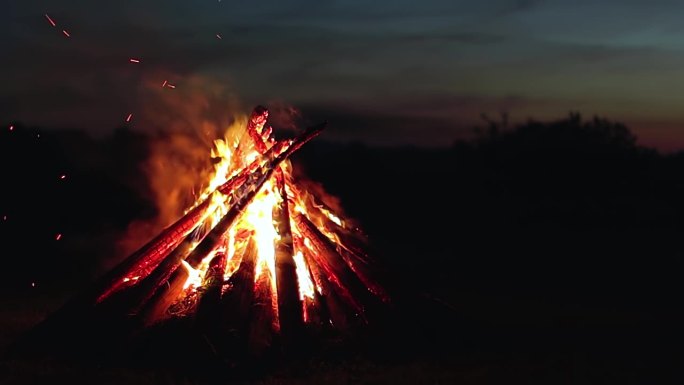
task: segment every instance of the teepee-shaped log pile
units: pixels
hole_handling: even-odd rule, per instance
[[[178,319],[190,319],[194,329],[199,330],[212,346],[240,341],[247,349],[258,353],[276,344],[286,347],[296,345],[299,337],[311,330],[345,330],[366,322],[368,306],[390,300],[384,289],[373,280],[371,262],[357,242],[357,229],[340,218],[318,198],[295,180],[288,157],[321,132],[325,124],[309,128],[293,140],[276,141],[271,137],[272,129],[265,124],[269,113],[264,107],[256,107],[233,143],[222,142],[222,153],[215,154],[217,172],[206,191],[183,216],[101,278],[96,284],[62,309],[62,314],[80,314],[81,321],[90,324],[102,320],[123,319],[129,324],[128,334]],[[113,330],[102,332],[117,335]]]

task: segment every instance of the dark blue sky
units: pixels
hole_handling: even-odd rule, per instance
[[[328,138],[386,144],[442,145],[470,134],[472,125],[481,123],[481,112],[494,117],[506,110],[513,120],[559,118],[576,109],[585,115],[596,114],[627,123],[644,143],[666,149],[684,147],[684,114],[679,107],[684,101],[684,26],[681,22],[684,3],[672,1],[571,1],[501,0],[477,2],[436,0],[376,2],[362,1],[309,1],[164,0],[107,2],[78,0],[64,1],[13,1],[4,7],[0,101],[0,121],[17,121],[46,126],[75,126],[101,132],[122,124],[128,113],[135,114],[130,124],[139,129],[175,124],[218,125],[233,111],[248,110],[255,103],[291,106],[313,116],[327,117],[332,126]],[[172,90],[159,87],[165,79],[177,86]],[[58,23],[54,29],[43,16],[46,12]],[[128,63],[130,57],[142,59],[140,64]],[[72,37],[61,34],[65,28]]]

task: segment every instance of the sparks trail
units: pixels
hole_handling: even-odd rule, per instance
[[[56,27],[57,24],[56,23],[48,14],[44,14],[44,16],[48,22],[49,22],[52,27]],[[71,37],[71,36],[67,30],[63,28],[62,33],[63,35],[68,38]]]
[[[56,27],[56,24],[52,18],[47,14],[44,15],[44,16],[51,25],[52,27]]]

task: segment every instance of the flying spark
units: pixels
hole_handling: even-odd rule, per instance
[[[170,83],[168,83],[167,86],[168,88],[175,89],[176,87],[176,86]]]
[[[47,14],[44,15],[45,17],[52,26],[52,27],[56,27],[56,24],[51,17]]]
[[[14,126],[12,125],[9,126],[9,131],[13,131],[14,130]]]
[[[129,62],[134,63],[140,63],[140,60],[135,58],[131,58],[130,57]]]
[[[216,34],[216,36],[220,41],[222,38],[220,34]]]
[[[56,241],[58,241],[62,238],[62,234],[60,233],[58,233],[55,238]]]
[[[167,85],[168,81],[166,80],[165,79],[162,85],[162,89],[163,88]]]
[[[70,35],[66,30],[62,30],[63,34],[67,37],[68,37],[69,39]]]
[[[31,284],[31,287],[35,287],[36,285],[35,281],[34,283],[33,281]]]
[[[61,180],[62,178],[62,180],[66,178],[66,174],[62,174],[60,177]]]
[[[126,122],[130,122],[132,118],[132,113],[128,115],[126,119]]]

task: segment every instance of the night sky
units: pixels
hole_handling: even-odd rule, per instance
[[[590,0],[567,1],[501,0],[483,2],[442,0],[376,2],[309,0],[248,2],[231,0],[69,1],[14,1],[3,6],[1,52],[0,122],[18,122],[45,127],[75,127],[101,134],[125,123],[142,130],[168,125],[221,125],[233,111],[248,111],[254,103],[292,107],[307,116],[327,118],[332,124],[327,139],[382,144],[448,145],[471,134],[473,125],[482,123],[482,112],[495,119],[505,110],[513,121],[558,119],[575,110],[588,117],[595,114],[627,124],[644,144],[666,150],[684,148],[684,116],[680,107],[684,102],[684,28],[681,22],[684,3],[676,1]],[[165,79],[177,88],[161,88]],[[50,26],[46,13],[58,24]]]

